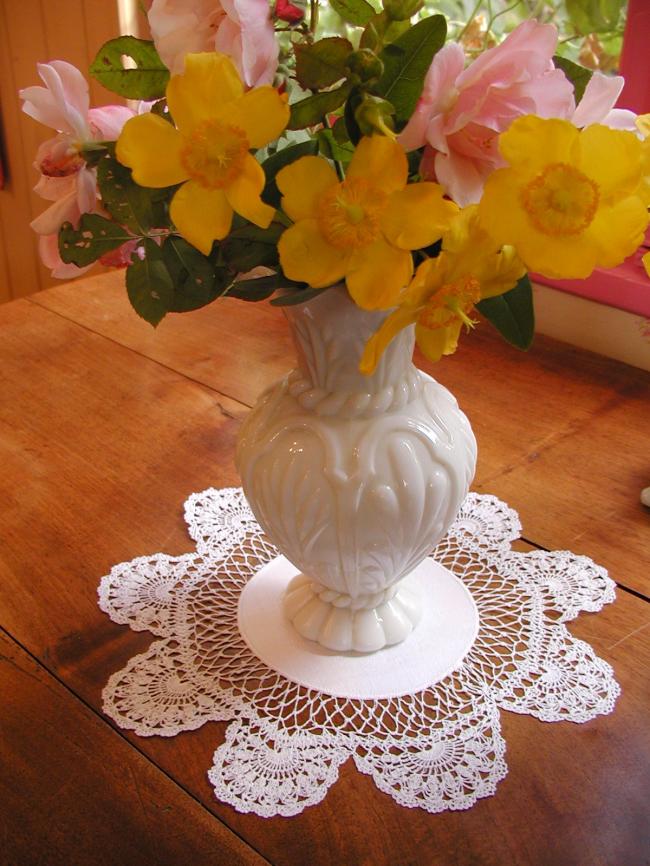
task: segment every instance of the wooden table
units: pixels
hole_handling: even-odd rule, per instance
[[[129,309],[120,274],[108,274],[65,285],[0,307],[0,559],[2,764],[0,862],[18,866],[34,864],[277,864],[407,866],[411,864],[633,866],[649,863],[650,737],[648,660],[650,656],[650,515],[639,503],[639,490],[650,482],[650,375],[541,337],[527,356],[494,340],[485,325],[465,340],[458,354],[437,364],[435,375],[454,392],[473,423],[481,451],[474,489],[501,496],[520,512],[524,528],[520,548],[569,548],[606,566],[619,585],[617,602],[596,615],[583,615],[569,627],[612,664],[624,691],[614,714],[583,725],[547,723],[503,713],[509,773],[495,794],[466,812],[432,815],[399,807],[348,763],[324,802],[295,818],[267,820],[239,813],[215,800],[205,773],[226,726],[214,723],[172,739],[141,738],[117,729],[101,714],[101,691],[108,677],[152,639],[114,624],[96,607],[97,580],[115,563],[162,550],[175,555],[193,549],[180,513],[183,501],[192,491],[238,483],[232,461],[237,428],[259,390],[290,367],[292,353],[281,313],[267,306],[223,301],[195,313],[168,318],[155,332]]]

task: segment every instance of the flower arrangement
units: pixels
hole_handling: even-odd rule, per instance
[[[468,58],[459,42],[447,41],[447,18],[421,12],[422,0],[382,0],[381,10],[366,0],[329,0],[344,24],[339,35],[319,35],[319,2],[277,0],[272,10],[266,0],[153,0],[148,13],[153,40],[122,36],[103,45],[91,66],[91,75],[131,104],[90,109],[87,84],[80,71],[60,59],[38,66],[44,86],[21,90],[24,112],[58,132],[37,151],[38,193],[52,204],[34,221],[43,260],[57,278],[80,275],[96,261],[126,268],[127,295],[138,314],[155,326],[169,313],[193,310],[225,296],[280,305],[303,302],[343,280],[358,307],[391,311],[365,348],[360,369],[369,374],[396,332],[415,323],[418,345],[432,361],[455,350],[462,327],[473,327],[476,310],[510,342],[525,349],[533,337],[533,309],[529,270],[554,278],[587,278],[595,267],[613,267],[638,249],[647,227],[650,198],[650,149],[647,119],[613,107],[624,82],[555,56],[558,37],[555,26],[526,19],[500,43]]]

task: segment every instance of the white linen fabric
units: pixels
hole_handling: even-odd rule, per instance
[[[279,553],[260,530],[239,487],[193,493],[185,504],[185,516],[197,551],[176,557],[160,553],[115,566],[99,586],[99,605],[114,621],[161,638],[110,678],[104,692],[104,710],[119,726],[143,736],[173,736],[212,721],[230,721],[223,744],[216,749],[209,776],[217,797],[241,812],[290,817],[321,801],[338,777],[338,768],[350,758],[399,804],[435,812],[470,808],[479,798],[492,795],[507,772],[499,709],[531,715],[541,720],[584,722],[612,711],[620,689],[609,666],[584,642],[573,637],[564,624],[583,611],[595,612],[614,599],[614,582],[588,558],[565,551],[523,553],[511,550],[511,541],[519,537],[520,524],[516,513],[493,496],[469,494],[451,530],[430,555],[464,582],[479,611],[479,632],[471,649],[454,672],[418,692],[393,698],[365,699],[335,697],[290,681],[261,662],[242,639],[237,626],[239,595],[250,578]]]

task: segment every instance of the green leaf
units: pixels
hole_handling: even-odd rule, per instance
[[[385,47],[380,56],[384,64],[384,73],[378,85],[378,93],[395,105],[397,122],[406,122],[413,112],[422,91],[425,77],[435,54],[444,44],[446,36],[446,21],[443,15],[434,15],[420,21],[408,30],[393,43]]]
[[[346,22],[364,27],[376,14],[376,10],[365,0],[329,0],[329,4]]]
[[[303,89],[321,89],[332,85],[344,78],[346,73],[346,64],[348,57],[353,50],[353,46],[347,39],[340,37],[328,37],[311,44],[305,43],[298,43],[293,46],[296,59],[296,78]]]
[[[285,227],[278,223],[273,223],[265,230],[252,225],[247,225],[241,228],[233,230],[222,245],[223,254],[227,264],[231,270],[241,273],[249,271],[258,266],[272,267],[278,264],[278,256],[277,243]]]
[[[61,259],[66,263],[84,267],[93,263],[101,256],[115,249],[133,238],[124,228],[96,214],[83,214],[80,220],[78,229],[74,229],[70,222],[64,223],[60,229],[58,241]]]
[[[121,36],[104,44],[97,54],[90,67],[90,73],[98,82],[111,91],[127,98],[149,100],[163,98],[170,75],[169,71],[160,59],[153,42],[130,36]],[[124,54],[136,63],[136,68],[125,69],[122,60]]]
[[[337,89],[317,93],[292,105],[288,128],[293,130],[306,128],[320,123],[325,115],[338,109],[345,101],[350,91],[350,85],[346,83]]]
[[[532,289],[528,275],[524,275],[518,282],[515,287],[502,295],[481,301],[476,305],[480,313],[499,331],[506,341],[518,348],[524,350],[529,348],[533,339],[535,322]]]
[[[217,269],[213,262],[181,237],[169,235],[162,247],[162,256],[173,285],[173,298],[169,308],[169,312],[185,312],[200,308],[210,303],[223,294],[227,281],[226,269]]]
[[[555,66],[563,71],[566,77],[573,85],[576,104],[580,102],[584,93],[585,89],[593,74],[592,71],[566,58],[555,55],[552,60]]]
[[[171,193],[176,187],[160,189],[142,187],[133,181],[131,171],[120,163],[107,151],[97,164],[97,178],[103,206],[119,224],[128,227],[133,234],[143,236],[152,228],[161,228],[169,224],[164,200],[171,198]]]
[[[286,147],[269,157],[262,165],[266,178],[266,184],[262,194],[262,199],[271,206],[276,208],[280,207],[281,195],[275,181],[276,175],[280,170],[303,156],[314,155],[318,152],[318,142],[310,140]]]
[[[566,0],[566,10],[572,23],[578,32],[584,35],[609,32],[615,29],[617,25],[626,0]]]
[[[270,304],[274,306],[289,306],[307,302],[329,288],[328,286],[323,288],[306,288],[289,292],[271,300]]]
[[[138,315],[155,327],[173,307],[174,299],[174,289],[172,279],[164,261],[162,251],[154,241],[147,238],[144,242],[145,259],[136,258],[127,269],[126,276],[127,293],[132,306]]]
[[[327,158],[341,163],[347,165],[351,160],[354,153],[354,147],[349,140],[343,143],[338,142],[333,130],[325,129],[318,132],[317,139],[320,153]],[[335,124],[337,125],[345,126],[343,122]]]
[[[238,281],[232,284],[227,291],[227,296],[251,302],[255,302],[267,299],[278,289],[278,275],[274,274],[269,276]]]

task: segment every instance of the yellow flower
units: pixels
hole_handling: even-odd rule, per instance
[[[360,364],[361,372],[368,374],[373,372],[385,348],[399,331],[415,323],[417,343],[424,354],[432,361],[438,361],[442,355],[454,353],[462,325],[472,327],[475,323],[470,317],[474,305],[481,300],[499,295],[511,289],[527,270],[510,245],[500,249],[478,223],[478,206],[472,205],[461,210],[443,236],[441,252],[437,258],[428,259],[420,265],[398,308],[390,314],[366,345]]]
[[[134,180],[142,186],[160,188],[185,182],[174,195],[170,208],[171,219],[182,236],[206,255],[210,253],[213,241],[223,239],[229,232],[234,211],[260,227],[267,228],[276,212],[260,199],[265,183],[264,171],[248,150],[262,147],[280,135],[288,123],[289,109],[285,100],[269,85],[246,91],[230,58],[220,53],[187,54],[184,74],[172,77],[166,95],[170,112],[177,128],[156,114],[146,114],[132,118],[125,125],[117,143],[116,154],[119,161],[132,169]]]
[[[645,162],[643,143],[631,132],[614,130],[600,125],[592,125],[581,131],[567,121],[543,119],[530,115],[518,119],[500,136],[499,149],[511,167],[498,170],[489,177],[479,206],[481,223],[499,244],[512,243],[529,269],[553,278],[585,278],[598,266],[608,268],[618,264],[640,245],[648,222],[646,206],[647,190],[644,184]]]
[[[369,310],[393,307],[412,275],[413,267],[410,250],[427,246],[439,238],[458,207],[443,198],[442,188],[436,183],[407,184],[408,167],[404,149],[396,142],[380,135],[361,139],[350,163],[345,180],[340,182],[329,162],[319,157],[303,157],[278,172],[277,185],[283,194],[282,207],[295,224],[282,234],[279,243],[280,261],[285,274],[292,279],[306,282],[314,288],[325,287],[345,278],[350,295],[359,306]]]

